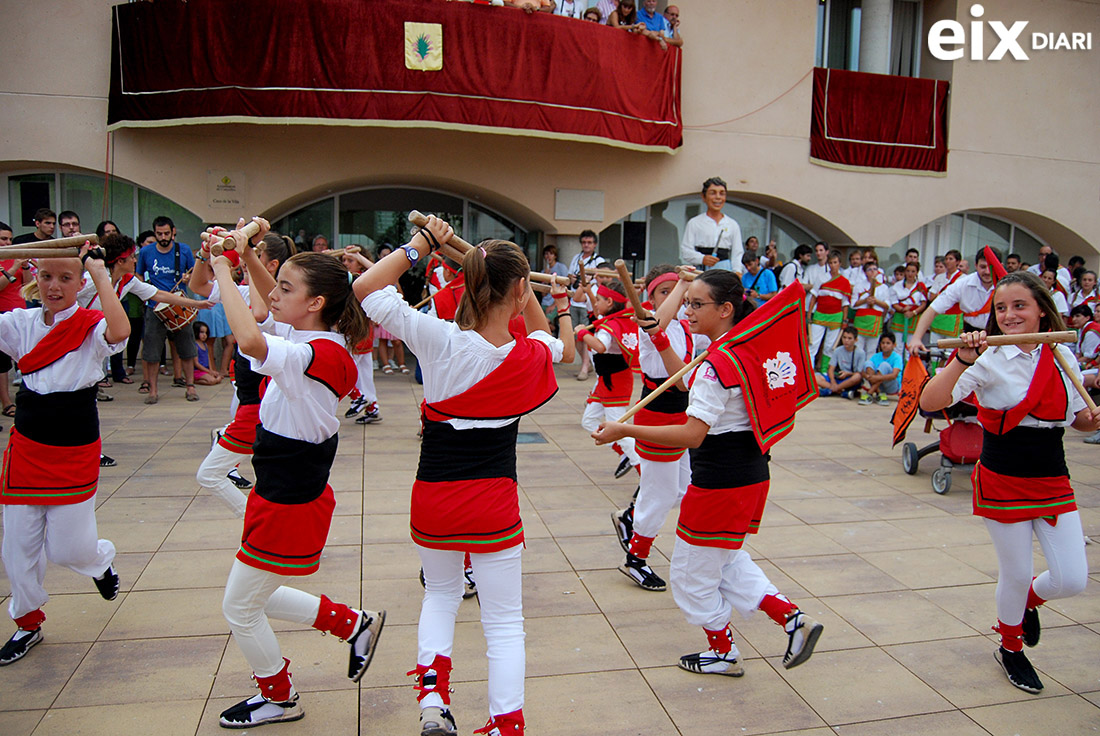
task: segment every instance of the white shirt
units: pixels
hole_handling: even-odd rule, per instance
[[[689,392],[689,404],[686,414],[703,422],[709,426],[708,434],[719,434],[736,431],[751,431],[752,427],[742,394],[740,386],[729,389],[723,388],[709,362],[704,362],[697,370]]]
[[[807,283],[806,272],[806,268],[796,259],[784,265],[780,272],[779,279],[779,284],[782,289],[797,281],[802,282],[803,284]]]
[[[1071,285],[1072,277],[1067,268],[1063,266],[1059,266],[1056,275],[1057,279],[1068,292]],[[1041,265],[1037,263],[1029,267],[1027,270],[1035,275],[1040,276],[1042,271]]]
[[[1065,297],[1061,292],[1052,289],[1051,295],[1057,310],[1061,315],[1066,316],[1070,313],[1070,308]]]
[[[75,391],[93,386],[103,378],[103,360],[125,348],[126,340],[113,344],[107,343],[105,336],[107,323],[104,318],[88,334],[79,348],[65,355],[53,363],[35,372],[23,375],[24,386],[38,394]],[[0,350],[17,361],[32,350],[54,327],[74,314],[79,305],[74,303],[71,307],[54,315],[54,325],[47,326],[44,321],[43,308],[19,309],[0,314]]]
[[[583,14],[587,7],[587,3],[580,0],[557,0],[557,5],[552,14],[562,16],[571,17],[579,20],[583,19]]]
[[[819,286],[830,279],[829,272],[827,265],[814,263],[805,268],[805,283],[813,289]]]
[[[643,374],[655,379],[666,379],[669,375],[660,353],[654,348],[651,337],[643,330],[639,329],[639,366]],[[665,333],[675,354],[682,359],[687,351],[687,336],[684,331],[683,324],[678,320],[672,320],[665,329]]]
[[[120,300],[132,292],[144,302],[152,300],[155,296],[159,289],[153,285],[136,278],[129,279],[118,294]],[[77,303],[86,308],[102,310],[101,302],[93,281],[89,277],[84,287],[78,292]]]
[[[989,313],[970,315],[986,306],[994,287],[992,283],[987,287],[982,284],[978,272],[962,276],[942,290],[938,296],[932,301],[930,308],[938,314],[942,314],[957,304],[964,314],[964,321],[977,327],[983,327],[987,324]]]
[[[1095,297],[1096,293],[1095,290],[1089,294],[1083,291],[1074,292],[1070,305],[1072,309],[1081,304],[1085,303],[1087,299]]]
[[[688,220],[683,234],[680,249],[682,263],[701,266],[704,254],[697,251],[696,246],[713,249],[729,249],[731,266],[731,270],[739,274],[744,270],[740,260],[744,254],[740,228],[737,222],[728,216],[723,214],[720,222],[716,222],[705,212]],[[711,252],[717,256],[717,250]]]
[[[889,305],[892,301],[891,296],[891,288],[881,283],[877,283],[872,294],[873,298],[885,303]],[[862,309],[873,309],[884,315],[888,309],[871,302],[867,302],[855,308]],[[863,290],[853,301],[853,303],[867,296],[871,291],[870,287],[864,282]]]
[[[958,379],[952,392],[952,402],[957,403],[973,392],[982,406],[994,410],[1007,410],[1016,406],[1025,399],[1038,362],[1041,345],[1028,353],[1022,352],[1017,345],[989,347],[978,358],[973,366],[967,368]],[[1065,421],[1044,422],[1027,415],[1018,426],[1044,428],[1068,426],[1074,421],[1076,413],[1085,407],[1085,402],[1077,392],[1069,379],[1057,366],[1069,398]],[[1060,351],[1080,379],[1081,373],[1070,350],[1063,345],[1051,346]]]
[[[595,252],[586,258],[582,252],[575,255],[571,261],[568,270],[568,274],[570,277],[579,275],[582,261],[586,270],[598,268],[607,264],[607,260]],[[583,307],[589,306],[587,296],[585,292],[578,288],[571,299],[570,303],[572,306]],[[575,296],[579,294],[582,297],[578,300]]]
[[[345,348],[343,335],[329,331],[299,331],[281,322],[272,322],[274,334],[263,334],[267,347],[267,356],[262,362],[242,350],[256,373],[272,377],[260,405],[260,420],[265,429],[284,437],[320,444],[338,432],[340,426],[335,412],[340,399],[325,385],[304,374],[314,358],[314,350],[307,342],[319,339],[330,340]]]
[[[215,304],[221,303],[220,284],[217,280],[212,282],[212,289],[209,296],[205,299]],[[250,286],[237,284],[236,288],[243,298],[246,304],[250,306]]]
[[[417,357],[424,379],[423,398],[430,403],[438,402],[462,393],[486,377],[503,362],[515,345],[513,340],[499,347],[494,346],[474,330],[462,330],[458,326],[412,309],[391,285],[370,294],[361,303],[367,316],[406,343]],[[446,421],[457,429],[505,427],[519,419],[513,418],[494,420],[472,420],[455,418]],[[527,336],[549,345],[554,363],[563,357],[564,343],[543,331],[534,331]]]
[[[1085,332],[1083,328],[1079,331],[1078,350],[1081,357],[1088,359],[1095,358],[1100,347],[1100,334],[1092,330]]]

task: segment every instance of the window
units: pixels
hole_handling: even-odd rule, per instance
[[[879,249],[880,264],[885,264],[889,258],[892,264],[895,256],[898,263],[902,261],[906,249],[912,247],[921,252],[921,262],[926,274],[930,273],[934,257],[952,249],[958,249],[966,259],[973,260],[980,248],[989,245],[996,249],[1005,257],[1010,253],[1018,253],[1025,262],[1032,264],[1037,262],[1039,248],[1045,243],[1019,226],[1007,220],[983,213],[959,212],[932,221],[897,242],[889,249]]]
[[[817,32],[815,42],[815,66],[860,71],[860,49],[865,31],[863,27],[863,0],[819,0],[817,12]],[[884,0],[890,4],[891,15],[889,47],[889,74],[905,76],[919,76],[919,64],[922,46],[922,8],[920,0]]]

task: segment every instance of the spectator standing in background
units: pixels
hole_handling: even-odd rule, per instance
[[[565,265],[557,260],[557,248],[553,245],[548,245],[543,249],[544,264],[543,273],[560,276],[568,276],[568,270]],[[554,296],[548,293],[543,296],[541,303],[548,319],[549,324],[553,327],[556,334],[557,318],[557,310],[554,304]]]
[[[97,237],[102,238],[111,233],[120,234],[120,230],[114,222],[109,220],[105,220],[98,224],[95,230]]]
[[[638,29],[646,36],[661,43],[662,47],[667,49],[667,45],[682,46],[682,38],[672,39],[672,30],[665,16],[657,12],[657,0],[642,0],[642,5],[637,11],[637,16],[640,23],[644,25],[644,30]]]
[[[679,31],[679,22],[680,11],[677,5],[668,5],[664,12],[664,16],[670,26],[669,43],[676,46],[682,46],[683,41]]]
[[[785,265],[779,275],[779,285],[784,288],[797,281],[801,282],[808,290],[809,283],[806,270],[813,256],[813,250],[808,245],[800,244],[794,250],[792,260]]]
[[[55,212],[48,208],[39,208],[34,214],[33,219],[36,229],[32,232],[14,238],[11,243],[15,244],[34,243],[40,241],[53,239],[56,228],[57,220]]]
[[[604,24],[609,24],[610,15],[616,10],[618,4],[616,0],[598,0],[598,1],[595,7],[600,13],[601,18],[600,22]]]
[[[80,233],[80,219],[75,211],[67,210],[60,213],[57,219],[61,237],[70,237]]]
[[[24,259],[0,260],[0,309],[0,313],[4,313],[25,307],[25,302],[20,292],[29,267]],[[11,398],[8,373],[12,367],[13,363],[10,356],[0,352],[0,401],[3,416],[15,417],[15,405]],[[13,232],[10,226],[0,221],[0,246],[11,245]]]
[[[603,20],[600,12],[598,8],[594,7],[584,11],[583,20],[602,24]]]
[[[721,178],[711,177],[704,182],[701,196],[706,206],[706,211],[688,220],[681,243],[680,252],[682,263],[712,268],[722,261],[730,262],[730,269],[740,274],[742,270],[741,260],[743,253],[741,231],[737,222],[723,213],[727,190],[726,183]]]
[[[577,19],[582,19],[587,6],[586,0],[556,0],[556,6],[553,11],[554,15],[569,17]]]
[[[323,252],[329,250],[329,241],[324,235],[318,234],[313,239],[311,243],[311,250],[314,252]]]
[[[615,9],[609,16],[607,23],[609,26],[626,28],[631,31],[639,23],[635,0],[619,0],[618,4]]]

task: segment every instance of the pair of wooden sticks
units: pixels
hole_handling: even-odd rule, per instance
[[[98,237],[94,234],[88,235],[79,235],[30,243],[25,243],[8,246],[0,246],[0,258],[16,258],[20,259],[43,258],[54,258],[75,257],[79,256],[80,249],[87,241],[93,245],[98,245]]]

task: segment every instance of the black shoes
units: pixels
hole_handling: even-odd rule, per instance
[[[120,589],[120,581],[119,577],[111,565],[99,578],[92,578],[101,596],[106,600],[114,600],[117,596]]]
[[[613,511],[611,515],[616,535],[620,545],[625,552],[629,553],[629,544],[633,534],[633,520],[634,506],[633,503],[625,509]]]
[[[40,627],[29,632],[19,628],[0,650],[0,666],[6,666],[25,656],[29,650],[44,638]]]
[[[360,612],[360,620],[356,633],[348,639],[350,651],[349,658],[348,677],[354,682],[358,682],[369,666],[376,650],[381,631],[384,625],[386,612],[382,611],[375,612],[364,610]]]
[[[633,466],[632,462],[629,457],[624,454],[617,467],[614,473],[614,477],[617,479],[626,475]]]
[[[1037,608],[1026,608],[1024,614],[1022,625],[1022,635],[1023,643],[1028,647],[1034,647],[1039,643],[1041,631],[1039,616]]]
[[[658,592],[666,590],[666,582],[662,579],[650,568],[645,560],[628,553],[625,564],[619,567],[620,571],[644,590]]]
[[[1023,652],[1012,652],[1000,647],[994,654],[995,659],[1001,666],[1012,685],[1028,693],[1037,694],[1042,691],[1043,685],[1029,660]]]
[[[789,634],[789,644],[783,659],[784,668],[791,669],[807,661],[811,656],[817,641],[823,630],[823,625],[809,617],[801,611],[797,610],[788,617],[784,630]]]
[[[253,487],[253,483],[239,474],[238,470],[235,468],[228,472],[226,476],[235,487],[241,490],[247,490]]]
[[[116,460],[109,456],[101,454],[100,459],[100,468],[109,467],[115,467],[117,464]]]

